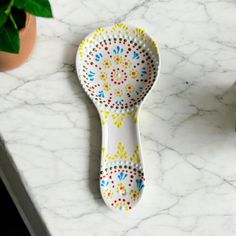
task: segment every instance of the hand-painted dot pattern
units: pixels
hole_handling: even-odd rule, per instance
[[[115,209],[128,211],[133,208],[131,207],[136,204],[143,190],[145,180],[143,170],[137,167],[130,166],[129,164],[121,164],[117,165],[115,164],[109,167],[105,167],[103,171],[100,172],[100,182],[102,194],[104,199],[110,207]]]
[[[145,40],[138,40],[134,38],[126,37],[126,35],[112,35],[108,37],[102,37],[90,44],[83,56],[84,59],[82,69],[80,72],[80,78],[91,98],[98,104],[110,109],[115,109],[122,110],[134,107],[135,105],[140,103],[151,88],[157,76],[158,70],[158,61],[154,51],[146,47]]]

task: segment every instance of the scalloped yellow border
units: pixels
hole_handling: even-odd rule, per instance
[[[83,56],[84,58],[85,52],[83,52],[89,48],[89,45],[93,44],[98,38],[106,36],[110,33],[115,34],[123,34],[130,35],[131,33],[135,35],[135,37],[139,39],[145,43],[150,43],[155,48],[157,53],[159,51],[157,43],[150,37],[146,37],[148,36],[145,31],[144,29],[138,27],[133,29],[126,25],[127,24],[120,23],[119,24],[115,24],[115,25],[111,27],[106,29],[106,28],[101,27],[96,30],[90,38],[85,38],[81,43],[79,47],[79,56],[82,60]]]

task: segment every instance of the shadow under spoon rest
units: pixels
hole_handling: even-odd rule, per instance
[[[122,211],[128,211],[134,207],[140,199],[145,183],[143,167],[143,162],[141,154],[138,121],[138,116],[142,102],[152,87],[158,75],[159,67],[159,57],[157,45],[144,30],[122,24],[118,24],[110,27],[100,28],[90,34],[83,40],[78,49],[76,61],[76,66],[79,79],[83,88],[95,105],[100,115],[102,126],[102,145],[100,175],[100,187],[102,196],[105,202],[110,208]]]

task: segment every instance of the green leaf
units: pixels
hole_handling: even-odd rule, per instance
[[[1,28],[3,24],[7,21],[7,17],[9,17],[4,13],[0,13],[0,28]]]
[[[50,4],[48,0],[15,0],[13,5],[20,9],[22,9],[28,12],[33,15],[37,16],[48,17],[52,17],[52,12]]]
[[[9,19],[6,24],[1,27],[0,32],[0,51],[3,51],[13,53],[17,53],[19,52],[20,44],[19,34],[18,30],[14,27],[13,23]]]
[[[18,28],[18,30],[19,30],[25,27],[26,15],[25,11],[20,9],[15,8],[17,7],[12,7],[11,12],[12,17],[13,17],[16,24]]]
[[[9,1],[2,1],[0,0],[0,29],[2,26],[7,20],[8,15],[5,13],[7,12],[5,12],[9,4]]]

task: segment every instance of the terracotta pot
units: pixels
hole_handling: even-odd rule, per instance
[[[25,28],[21,29],[20,32],[20,49],[18,54],[9,53],[0,51],[0,71],[4,71],[13,69],[18,67],[24,63],[29,57],[34,47],[36,40],[36,18],[30,14],[26,13],[26,21]]]

